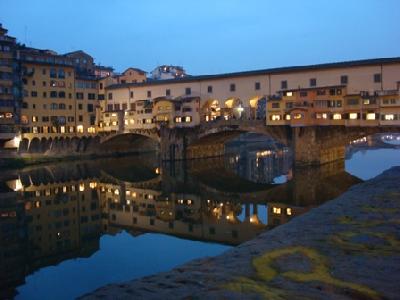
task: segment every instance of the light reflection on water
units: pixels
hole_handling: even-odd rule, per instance
[[[374,147],[366,142],[349,147],[346,162],[331,164],[320,168],[292,171],[290,154],[285,150],[270,150],[240,151],[233,156],[162,166],[155,160],[140,158],[111,159],[94,162],[42,167],[31,170],[22,170],[19,174],[20,182],[11,180],[1,185],[3,190],[0,196],[1,226],[9,231],[9,238],[0,241],[0,249],[10,256],[6,263],[0,263],[0,298],[18,291],[17,299],[70,299],[109,283],[125,281],[167,270],[193,259],[220,254],[231,247],[254,237],[262,231],[285,223],[295,216],[306,212],[311,208],[337,196],[351,186],[361,181],[357,178],[368,179],[395,165],[400,165],[400,150],[391,148],[385,149]],[[6,184],[19,192],[5,191]],[[342,191],[337,191],[337,186],[343,187]]]

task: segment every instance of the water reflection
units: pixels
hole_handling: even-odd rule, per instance
[[[25,277],[39,269],[76,257],[88,257],[100,249],[100,236],[107,234],[115,235],[123,230],[134,236],[149,232],[171,235],[191,240],[212,242],[230,245],[236,245],[253,238],[262,231],[284,223],[327,200],[334,198],[361,180],[344,172],[344,161],[316,168],[291,171],[289,162],[291,154],[283,149],[268,152],[264,151],[217,158],[176,163],[162,166],[153,158],[133,158],[108,159],[95,162],[69,163],[21,170],[2,181],[0,194],[1,232],[0,250],[3,255],[0,266],[0,297],[10,297],[15,294],[15,288],[24,283]],[[272,183],[277,176],[287,177],[287,182],[280,184]]]

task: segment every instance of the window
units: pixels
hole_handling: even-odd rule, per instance
[[[96,95],[93,93],[88,93],[88,99],[91,100],[95,100],[96,99]]]
[[[300,119],[304,116],[300,113],[295,113],[293,117],[295,119]]]
[[[293,92],[284,92],[284,96],[288,97],[292,97],[293,96]]]
[[[192,121],[192,117],[190,116],[186,116],[185,118],[185,122],[189,123],[190,122]]]
[[[31,97],[37,97],[37,92],[35,91],[31,91]]]
[[[133,91],[130,91],[130,98],[133,98],[134,96],[134,95]]]
[[[311,87],[315,87],[317,84],[316,78],[311,78],[310,81],[310,85]]]
[[[230,91],[232,92],[236,91],[236,85],[234,84],[230,84]]]
[[[375,74],[374,73],[373,79],[374,77],[374,82],[376,83],[380,83],[381,81],[381,74],[379,73]]]
[[[93,104],[88,104],[87,107],[87,111],[89,112],[93,112]]]
[[[60,103],[59,105],[59,109],[64,110],[66,109],[66,105],[64,103]]]
[[[81,104],[82,103],[78,104],[78,109],[81,110],[83,109],[83,105]]]
[[[50,94],[50,98],[57,98],[57,92],[55,91],[51,91]]]
[[[277,121],[281,120],[281,116],[279,115],[271,115],[271,120],[273,121]]]
[[[213,88],[211,85],[207,87],[207,91],[208,93],[212,93],[213,92]]]
[[[99,86],[100,89],[103,89],[103,83],[100,83]]]
[[[36,84],[35,80],[32,81],[32,86],[35,86]]]
[[[287,81],[286,80],[282,80],[284,81],[281,81],[281,89],[287,89],[288,87]]]
[[[108,100],[112,100],[113,98],[113,97],[112,93],[108,93]]]
[[[171,93],[170,89],[166,89],[166,96],[171,96]]]
[[[43,92],[43,98],[46,98],[47,96],[47,92]]]
[[[42,75],[46,75],[46,69],[42,69]]]
[[[348,99],[347,101],[347,105],[359,105],[359,99]]]
[[[376,118],[376,117],[375,113],[367,113],[366,115],[366,119],[369,120],[375,120]]]
[[[38,122],[38,117],[36,116],[32,116],[32,121],[33,123]]]
[[[280,103],[278,102],[273,102],[271,106],[273,107],[271,108],[280,108]]]
[[[43,87],[47,86],[46,85],[46,81],[43,81],[42,84]]]
[[[300,93],[300,97],[307,97],[308,93],[305,91],[301,91]]]
[[[65,74],[64,69],[61,69],[61,67],[58,71],[58,78],[65,78]]]
[[[50,77],[52,78],[56,78],[57,76],[57,72],[55,68],[50,68]]]
[[[394,114],[387,114],[385,115],[384,116],[384,120],[389,121],[393,121],[395,119]]]
[[[82,100],[84,98],[84,94],[80,92],[78,93],[76,93],[76,99]]]
[[[151,91],[147,91],[147,98],[151,98]]]
[[[58,97],[61,98],[65,98],[65,93],[66,92],[62,91],[58,93]]]
[[[342,118],[341,114],[337,113],[336,112],[333,116],[333,119],[336,120],[341,120]]]
[[[28,103],[27,102],[23,102],[22,104],[22,108],[28,108]]]
[[[79,122],[83,122],[83,116],[81,115],[80,114],[78,118]]]
[[[185,94],[187,95],[191,95],[191,89],[192,88],[188,87],[186,88],[185,89]]]
[[[358,114],[356,113],[350,113],[349,116],[350,121],[351,120],[355,120],[358,119]]]
[[[261,87],[260,82],[256,82],[255,85],[255,90],[260,90]]]
[[[340,83],[344,85],[347,84],[348,84],[348,76],[346,75],[342,75],[340,79]]]

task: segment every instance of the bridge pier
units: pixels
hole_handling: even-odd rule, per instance
[[[322,128],[312,126],[314,127],[298,127],[292,128],[292,147],[296,166],[305,166],[322,165],[328,163],[345,159],[345,153],[346,143],[344,143],[340,132],[333,131],[328,128]],[[340,136],[335,136],[336,133]]]

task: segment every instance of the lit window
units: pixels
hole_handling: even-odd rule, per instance
[[[185,122],[191,122],[191,117],[190,116],[186,116],[185,118]]]
[[[390,121],[394,120],[394,115],[392,114],[388,114],[384,116],[384,119],[388,121]]]
[[[281,208],[277,207],[273,207],[273,213],[276,214],[281,214]]]
[[[146,119],[146,124],[151,124],[152,123],[152,119]]]
[[[316,119],[327,119],[327,113],[317,113],[316,115]]]
[[[38,117],[36,116],[32,116],[32,122],[38,122]]]
[[[366,118],[368,120],[375,120],[375,113],[367,113]]]
[[[32,132],[34,133],[38,133],[38,127],[32,127]]]
[[[65,133],[65,126],[61,126],[60,129],[60,131],[61,133]]]
[[[176,117],[175,120],[176,123],[181,123],[182,119],[181,121],[181,117]]]
[[[342,118],[341,114],[337,113],[336,112],[333,116],[333,119],[336,120],[341,120]]]
[[[292,209],[290,208],[286,208],[286,214],[288,215],[292,215]]]
[[[127,125],[129,124],[128,120],[125,120],[124,124],[125,122],[125,125]]]
[[[83,125],[78,125],[77,128],[77,132],[79,133],[83,133]]]
[[[90,188],[93,189],[97,187],[97,183],[95,182],[90,182],[89,185]]]
[[[291,120],[291,115],[289,114],[288,113],[285,117],[286,120]]]
[[[303,114],[298,113],[294,114],[293,118],[296,119],[300,119],[304,116],[301,115]]]
[[[279,121],[281,118],[281,116],[279,115],[272,115],[271,118],[272,121]]]
[[[288,97],[292,97],[293,96],[293,92],[287,92],[286,95]]]
[[[349,115],[349,119],[354,120],[358,119],[358,114],[356,113],[350,113]]]
[[[134,124],[134,119],[130,119],[129,122],[131,125]]]
[[[85,186],[84,183],[80,183],[79,186],[79,191],[83,192],[85,190]]]

